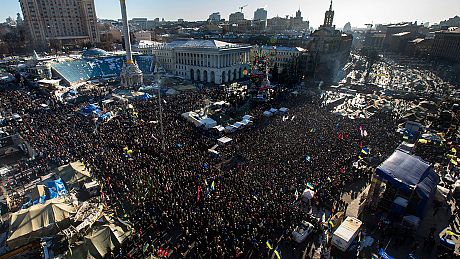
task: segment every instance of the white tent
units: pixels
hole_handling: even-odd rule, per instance
[[[221,145],[224,145],[232,141],[232,139],[228,137],[223,137],[218,139],[218,143]]]
[[[303,191],[302,195],[302,199],[304,202],[308,202],[310,200],[314,197],[315,193],[314,191],[307,188]]]
[[[274,116],[272,115],[274,114],[269,111],[264,111],[263,114],[264,116],[269,117]]]
[[[9,231],[9,236],[7,240],[8,246],[12,249],[25,245],[34,240],[36,240],[42,237],[55,234],[64,226],[69,224],[69,222],[65,223],[63,222],[76,212],[75,208],[65,203],[63,199],[59,198],[47,200],[44,204],[34,205],[28,209],[24,209],[12,214],[11,217]],[[59,228],[56,227],[59,223]]]

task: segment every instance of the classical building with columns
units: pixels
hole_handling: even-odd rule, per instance
[[[153,46],[153,53],[156,57],[156,59],[165,70],[175,75],[183,77],[189,80],[203,82],[219,84],[225,83],[241,79],[246,77],[250,62],[250,54],[251,46],[245,46],[214,40],[181,40],[159,45]]]

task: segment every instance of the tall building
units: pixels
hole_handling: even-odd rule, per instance
[[[143,85],[143,74],[136,63],[135,63],[133,59],[131,47],[129,27],[127,15],[126,0],[120,0],[121,11],[122,15],[123,29],[123,35],[125,43],[126,55],[126,62],[123,66],[121,73],[121,86],[127,88],[137,88]]]
[[[244,21],[244,14],[241,12],[236,12],[229,15],[229,24],[236,24],[242,21],[243,19]]]
[[[254,13],[254,19],[252,20],[257,21],[266,21],[267,19],[267,10],[266,10],[263,8],[258,8]]]
[[[332,9],[332,0],[331,1],[329,10],[325,12],[325,17],[323,26],[326,27],[333,27],[334,11]]]
[[[212,23],[219,23],[221,19],[221,16],[219,12],[214,12],[216,13],[211,13],[213,14],[209,15],[209,17],[208,21]]]
[[[19,0],[24,17],[24,21],[27,25],[31,36],[31,40],[38,46],[46,46],[52,41],[57,41],[61,45],[73,45],[86,42],[94,43],[99,42],[99,35],[97,29],[97,19],[94,0]]]

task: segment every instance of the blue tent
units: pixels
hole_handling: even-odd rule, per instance
[[[416,195],[417,193],[421,200],[417,207],[417,216],[422,216],[426,204],[434,195],[439,181],[439,177],[434,171],[430,164],[426,162],[419,157],[411,155],[397,149],[391,156],[378,167],[376,171],[377,175],[384,179],[393,187],[401,190],[401,191],[409,194],[415,191]]]
[[[63,182],[62,179],[56,179],[58,180],[51,181],[47,183],[47,187],[49,188],[50,195],[50,199],[51,199],[67,194],[67,191]]]
[[[80,113],[81,113],[86,116],[87,116],[93,113],[97,114],[101,113],[101,111],[96,105],[92,104],[91,104],[89,105],[88,105],[80,109]]]
[[[391,256],[382,248],[379,250],[379,254],[378,254],[381,259],[395,259],[395,258]]]
[[[153,97],[149,94],[147,93],[143,93],[145,94],[138,96],[138,99],[144,101],[146,101],[152,98]]]
[[[107,120],[108,119],[112,117],[112,113],[110,112],[106,112],[108,113],[101,114],[98,119],[101,121]]]

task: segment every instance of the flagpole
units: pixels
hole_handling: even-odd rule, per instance
[[[165,140],[164,135],[163,118],[162,106],[161,97],[161,89],[160,80],[158,80],[158,94],[159,110],[160,116],[159,121],[160,119],[160,125],[161,139],[162,151],[165,151]],[[157,70],[157,76],[158,74],[158,68]],[[158,76],[157,78],[159,79]],[[155,66],[157,66],[156,64]]]

